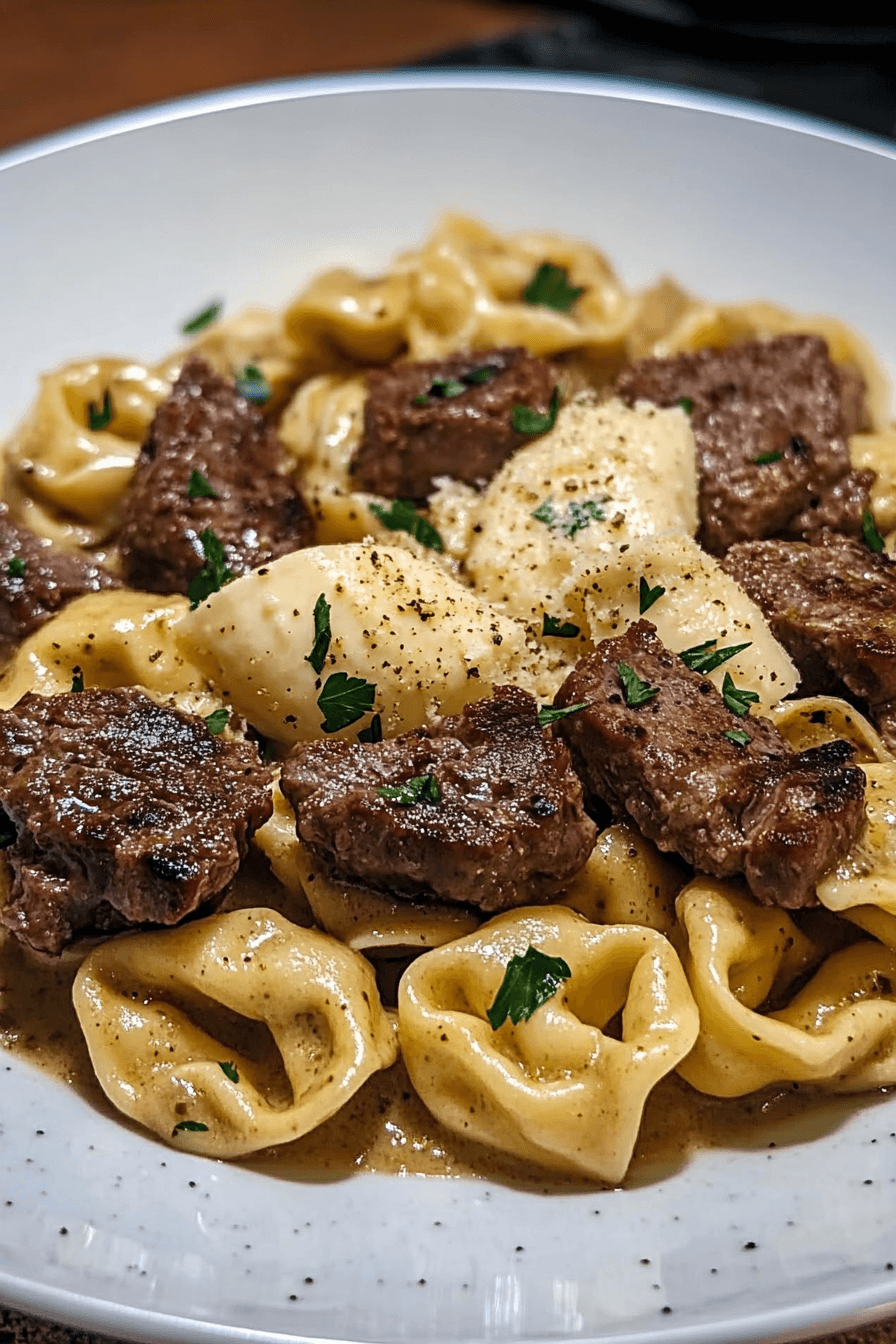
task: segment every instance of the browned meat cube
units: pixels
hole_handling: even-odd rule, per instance
[[[863,390],[858,378],[833,365],[821,337],[795,334],[741,342],[724,350],[708,349],[664,359],[646,359],[621,371],[615,390],[629,405],[643,399],[667,408],[683,401],[690,414],[698,456],[701,545],[720,556],[736,541],[777,536],[811,538],[827,527],[849,534],[859,533],[873,473],[852,471],[847,436],[860,426],[863,414]]]
[[[828,533],[820,545],[770,540],[740,543],[729,551],[722,565],[760,606],[774,633],[797,664],[805,694],[846,694],[859,700],[875,720],[889,746],[896,749],[896,565],[883,553],[873,553],[866,545]]]
[[[119,580],[105,568],[82,557],[59,549],[49,539],[40,537],[10,520],[6,504],[0,503],[0,659],[10,656],[19,642],[50,619],[70,601],[84,594],[121,586]]]
[[[139,457],[133,483],[126,499],[120,540],[125,576],[132,586],[154,592],[188,592],[190,579],[204,567],[205,555],[199,537],[209,528],[222,544],[227,567],[237,576],[313,542],[313,520],[299,490],[287,474],[285,455],[275,433],[257,408],[197,355],[186,361],[169,397],[159,407]],[[212,490],[213,496],[188,494],[192,473],[197,471]]]
[[[597,829],[584,810],[581,784],[572,770],[566,745],[538,726],[536,700],[520,688],[498,687],[493,698],[469,704],[459,716],[446,717],[427,727],[369,746],[336,739],[299,745],[283,766],[281,788],[296,812],[298,837],[340,875],[399,896],[430,898],[471,904],[490,912],[550,899],[581,868],[594,846]]]
[[[516,404],[547,414],[558,376],[550,364],[515,347],[475,351],[437,361],[397,364],[369,372],[363,436],[350,466],[355,486],[389,498],[405,498],[421,502],[432,492],[434,479],[445,475],[482,488],[514,451],[534,436],[513,429],[512,418]]]
[[[246,852],[251,834],[271,815],[270,772],[261,764],[255,744],[214,736],[202,718],[159,706],[139,689],[87,690],[43,698],[29,693],[12,709],[0,712],[0,814],[14,877],[10,899],[2,912],[2,922],[17,937],[38,951],[56,955],[81,931],[110,931],[145,923],[169,925],[222,899]]]
[[[864,773],[853,764],[854,748],[842,740],[795,754],[768,719],[732,714],[714,685],[662,645],[649,622],[639,621],[620,637],[603,641],[593,653],[579,662],[555,698],[557,706],[586,705],[558,723],[588,794],[606,802],[618,816],[630,819],[663,850],[675,852],[699,870],[723,878],[742,873],[759,901],[791,908],[813,902],[816,879],[848,850],[864,818]],[[622,678],[628,668],[646,685],[639,704],[637,690],[627,690]]]

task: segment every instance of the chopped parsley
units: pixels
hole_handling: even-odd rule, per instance
[[[448,376],[437,376],[433,378],[427,395],[448,399],[454,398],[463,394],[466,389],[466,384],[460,379]]]
[[[376,685],[361,678],[350,677],[344,672],[337,672],[328,677],[316,701],[325,718],[320,728],[326,733],[336,732],[355,722],[373,708],[376,691]]]
[[[476,367],[462,376],[462,381],[468,385],[481,385],[493,380],[496,377],[500,370],[493,365],[484,365]]]
[[[884,541],[876,525],[872,511],[868,510],[863,513],[862,524],[862,533],[865,543],[871,551],[878,553],[883,552],[885,548]]]
[[[513,1025],[530,1018],[536,1010],[556,994],[563,982],[571,977],[572,971],[564,959],[550,956],[530,945],[525,954],[512,956],[507,964],[501,986],[487,1014],[492,1029],[496,1030],[509,1018]]]
[[[743,730],[735,729],[725,731],[724,736],[737,745],[743,747],[749,744],[751,739],[749,734]]]
[[[197,607],[212,594],[218,591],[236,577],[226,565],[223,547],[219,539],[211,528],[205,528],[199,537],[206,563],[189,581],[188,592],[191,611]]]
[[[188,498],[217,498],[216,493],[206,478],[199,471],[194,469],[190,476],[187,488],[187,494]]]
[[[741,717],[747,716],[750,705],[759,701],[759,695],[755,692],[748,689],[741,689],[736,687],[729,673],[726,672],[723,681],[722,694],[726,707],[733,713]]]
[[[757,465],[765,465],[774,463],[781,460],[784,455],[779,451],[770,451],[761,453],[752,459],[753,463]]]
[[[107,389],[104,394],[102,405],[98,405],[92,401],[88,403],[88,428],[92,431],[102,431],[110,424],[114,414],[109,390]]]
[[[187,1120],[177,1122],[172,1132],[172,1136],[176,1136],[179,1131],[200,1132],[208,1132],[208,1126],[202,1122]]]
[[[717,639],[710,639],[701,644],[680,652],[679,656],[688,668],[702,674],[706,675],[725,662],[751,646],[751,642],[719,649],[714,649]]]
[[[182,335],[193,336],[218,319],[223,308],[223,301],[213,301],[184,322],[181,326]]]
[[[374,503],[370,504],[370,510],[385,527],[392,531],[404,531],[420,542],[424,546],[440,553],[444,551],[444,546],[441,536],[433,525],[418,512],[411,501],[403,499],[397,499],[392,501],[388,507]]]
[[[686,414],[690,415],[693,410],[693,401],[690,397],[683,396],[676,401],[675,405],[683,410]]]
[[[543,615],[542,637],[575,638],[580,632],[580,627],[569,621],[562,621],[545,613]]]
[[[658,585],[655,587],[651,588],[646,578],[641,576],[639,586],[639,614],[643,615],[651,607],[664,595],[666,591],[665,587]]]
[[[537,715],[537,720],[540,727],[544,728],[586,707],[586,703],[582,702],[565,708],[557,708],[545,705],[540,708]]]
[[[316,600],[313,614],[315,638],[311,651],[305,658],[319,676],[322,673],[331,639],[330,613],[331,608],[322,592]]]
[[[8,577],[23,578],[26,571],[25,561],[19,556],[14,556],[8,561],[7,571]]]
[[[412,400],[415,405],[426,406],[431,398],[452,399],[461,395],[471,386],[484,384],[496,377],[500,370],[493,365],[485,365],[474,368],[458,377],[442,376],[434,377],[427,392],[416,395]]]
[[[650,687],[647,683],[641,680],[631,666],[624,662],[618,662],[617,668],[623,688],[625,702],[628,707],[637,707],[653,699],[659,692],[659,688]]]
[[[220,1067],[228,1079],[234,1083],[239,1083],[239,1073],[237,1068],[232,1061],[218,1061]]]
[[[397,786],[384,786],[377,788],[376,792],[380,796],[399,805],[408,806],[421,802],[437,804],[441,801],[441,792],[433,775],[429,773],[418,777],[414,777]]]
[[[545,433],[551,430],[555,424],[559,407],[559,400],[560,396],[559,387],[555,386],[547,414],[520,404],[515,404],[512,409],[511,418],[511,424],[514,431],[521,434],[538,435]]]
[[[227,709],[223,707],[214,711],[204,719],[207,727],[210,733],[217,735],[221,733],[227,725],[229,717],[229,713]]]
[[[523,294],[523,301],[528,304],[548,307],[560,312],[568,312],[584,292],[584,287],[577,287],[569,285],[568,270],[549,262],[544,262],[537,269]]]
[[[592,521],[605,521],[605,514],[601,505],[607,502],[607,497],[597,500],[571,500],[563,514],[554,505],[552,495],[546,500],[533,511],[531,516],[562,535],[571,538],[589,526]]]
[[[272,397],[272,388],[259,368],[253,364],[249,364],[235,377],[235,386],[238,393],[254,404],[261,405],[267,402]]]
[[[82,669],[78,666],[74,666],[73,671],[71,689],[71,693],[79,693],[84,691],[84,679]]]
[[[372,718],[368,727],[358,732],[357,737],[359,742],[373,744],[377,743],[383,740],[383,736],[381,715],[377,713]]]

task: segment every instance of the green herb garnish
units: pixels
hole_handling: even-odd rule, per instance
[[[415,405],[424,406],[428,404],[431,397],[450,399],[459,396],[471,386],[483,384],[495,378],[500,370],[492,365],[483,365],[475,368],[457,377],[439,376],[434,377],[427,392],[416,395],[412,400]]]
[[[326,733],[333,733],[352,724],[373,708],[377,686],[361,678],[349,677],[344,671],[329,675],[316,702],[325,718],[320,728]]]
[[[227,567],[222,544],[211,528],[205,528],[199,537],[206,563],[190,580],[188,586],[188,596],[190,600],[190,609],[194,610],[198,605],[235,578],[234,573]]]
[[[204,719],[209,732],[215,735],[220,734],[226,726],[229,718],[229,713],[227,709],[223,707],[214,711]]]
[[[645,577],[641,576],[639,586],[639,614],[642,615],[664,595],[666,591],[665,587],[659,585],[653,588],[650,587]]]
[[[181,333],[188,336],[194,335],[218,319],[223,307],[223,301],[214,301],[181,324]]]
[[[465,384],[472,385],[481,385],[491,381],[495,378],[500,370],[492,365],[484,365],[473,369],[462,376],[462,380]]]
[[[520,404],[514,404],[511,415],[511,425],[515,432],[530,435],[539,435],[547,432],[552,429],[556,421],[559,407],[559,387],[554,387],[548,411],[546,414]]]
[[[574,638],[580,633],[580,627],[568,621],[562,621],[545,613],[543,615],[542,637]]]
[[[678,655],[688,668],[702,674],[706,675],[725,662],[751,646],[750,642],[735,646],[714,650],[717,640],[711,639],[699,645],[683,651]]]
[[[376,791],[378,795],[400,805],[409,806],[420,802],[437,803],[441,801],[440,789],[432,773],[412,778],[400,785],[379,787]]]
[[[109,425],[113,417],[113,411],[110,392],[106,389],[101,407],[92,401],[88,405],[88,428],[92,431],[101,431]]]
[[[636,672],[625,662],[617,663],[617,668],[623,687],[624,696],[626,705],[633,708],[645,703],[654,698],[659,692],[659,688],[653,688],[639,678]]]
[[[747,716],[750,705],[759,701],[759,696],[756,692],[746,689],[740,689],[736,687],[729,673],[726,672],[723,680],[722,693],[725,705],[731,712],[741,717]]]
[[[82,669],[78,666],[74,666],[73,671],[71,690],[72,693],[79,693],[84,691],[84,679]]]
[[[465,382],[458,378],[447,376],[437,376],[433,378],[427,395],[447,399],[452,399],[463,394],[467,388]]]
[[[199,471],[194,469],[190,476],[187,488],[187,496],[190,498],[217,498],[216,493],[206,478]]]
[[[523,294],[523,299],[527,304],[545,306],[560,312],[568,312],[584,291],[584,287],[570,286],[567,269],[545,261],[537,269]]]
[[[370,504],[370,510],[387,529],[394,531],[404,531],[413,537],[426,547],[440,553],[444,551],[444,544],[436,528],[425,518],[419,514],[411,501],[403,499],[396,499],[387,507],[374,503]]]
[[[238,393],[254,404],[261,405],[267,402],[272,397],[272,388],[259,368],[253,364],[249,364],[235,377],[235,386]]]
[[[331,608],[322,592],[316,601],[313,614],[315,637],[311,652],[305,658],[319,676],[322,672],[331,639],[330,613]]]
[[[683,410],[686,414],[691,415],[693,408],[693,402],[691,398],[684,396],[676,400],[675,405]]]
[[[525,954],[512,956],[507,964],[501,986],[487,1014],[492,1029],[496,1030],[509,1018],[513,1025],[530,1018],[536,1010],[554,996],[564,981],[571,977],[572,972],[564,959],[547,955],[530,945]]]
[[[7,572],[9,577],[13,577],[20,578],[24,577],[26,570],[25,561],[19,556],[14,556],[8,561]]]
[[[725,732],[724,736],[739,746],[744,747],[749,743],[751,739],[749,734],[742,730],[734,729]]]
[[[540,727],[544,728],[586,707],[586,701],[566,708],[557,708],[545,705],[540,708],[537,715],[537,720]]]
[[[774,463],[781,460],[784,455],[779,451],[770,451],[759,454],[752,460],[755,465],[765,465]]]
[[[239,1073],[237,1068],[232,1061],[219,1061],[219,1065],[226,1077],[234,1083],[239,1083]]]
[[[570,501],[564,513],[559,512],[553,502],[552,496],[548,498],[534,510],[531,516],[562,535],[571,538],[589,526],[592,521],[605,521],[605,514],[601,506],[607,498],[600,500],[587,499]]]
[[[357,737],[359,742],[371,744],[377,743],[383,740],[383,736],[381,715],[377,713],[372,718],[368,727],[358,732]]]
[[[208,1132],[208,1126],[201,1122],[188,1120],[184,1120],[176,1124],[172,1132],[172,1136],[176,1136],[179,1131],[200,1132]]]
[[[879,553],[885,550],[885,543],[876,525],[873,515],[870,510],[864,512],[862,520],[862,532],[865,543],[872,552]]]

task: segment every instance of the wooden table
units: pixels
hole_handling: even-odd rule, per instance
[[[213,88],[303,74],[391,67],[410,64],[440,50],[500,36],[556,18],[556,14],[535,5],[483,3],[478,0],[325,0],[126,0],[5,0],[3,7],[3,54],[0,58],[0,147],[120,110]],[[115,1344],[99,1337],[49,1326],[0,1307],[0,1344]],[[829,1337],[816,1344],[896,1344],[896,1322]]]

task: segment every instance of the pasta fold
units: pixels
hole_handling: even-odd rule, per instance
[[[379,1001],[373,971],[364,959],[324,933],[291,925],[273,910],[250,909],[202,920],[173,930],[139,934],[105,943],[87,957],[74,983],[74,1004],[100,1085],[113,1104],[134,1120],[175,1145],[210,1157],[231,1158],[292,1140],[312,1130],[340,1109],[373,1073],[392,1064],[398,1055],[394,1027]]]
[[[557,906],[511,912],[489,922],[476,933],[419,957],[404,974],[399,989],[399,1026],[402,1052],[415,1088],[429,1110],[445,1125],[464,1136],[546,1166],[612,1182],[621,1180],[630,1162],[646,1097],[654,1085],[686,1055],[698,1033],[698,1016],[677,956],[668,941],[651,929],[628,926],[596,927],[567,909]],[[494,1032],[486,1016],[502,982],[509,958],[524,955],[529,946],[567,961],[572,976],[530,1018],[513,1025],[509,1019]],[[608,1024],[621,1009],[621,1039],[607,1033]]]

